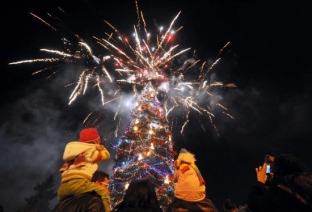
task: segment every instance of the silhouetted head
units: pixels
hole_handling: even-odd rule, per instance
[[[238,209],[236,203],[231,199],[226,199],[223,203],[223,211],[226,212],[238,212]]]
[[[160,206],[157,197],[154,185],[148,180],[146,179],[139,179],[141,180],[137,180],[131,181],[121,204],[117,205],[114,211],[160,211]]]
[[[92,177],[91,181],[94,182],[99,181],[101,182],[105,180],[105,178],[109,179],[110,175],[105,172],[98,170],[96,171],[95,171]]]
[[[306,167],[304,163],[301,160],[290,154],[280,154],[275,157],[274,162],[273,170],[274,176],[278,176],[280,175],[282,176],[294,174],[298,174],[306,172]]]

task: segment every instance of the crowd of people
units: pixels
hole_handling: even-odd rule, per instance
[[[101,144],[101,140],[97,130],[94,128],[86,128],[81,131],[79,137],[79,141],[70,142],[66,145],[63,156],[65,163],[60,170],[62,177],[58,192],[59,203],[54,210],[56,212],[128,212],[163,212],[157,198],[155,187],[148,179],[137,179],[131,181],[121,202],[111,209],[108,185],[110,176],[105,172],[98,170],[98,162],[110,159],[110,154],[105,147]],[[305,165],[302,161],[290,154],[281,154],[274,157],[268,155],[263,164],[255,169],[256,175],[256,180],[255,184],[251,186],[251,191],[246,200],[246,204],[242,205],[238,205],[231,199],[224,200],[222,211],[227,212],[298,212],[312,212],[312,176],[308,173]],[[210,212],[219,212],[213,201],[206,194],[205,180],[203,178],[199,169],[195,163],[195,155],[185,149],[181,149],[174,165],[175,170],[174,175],[174,197],[172,201],[166,209],[166,212],[180,212],[184,211],[195,212],[205,211]]]

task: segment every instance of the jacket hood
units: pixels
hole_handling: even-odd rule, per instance
[[[73,159],[80,154],[89,150],[93,150],[96,149],[96,145],[94,144],[87,143],[76,141],[71,141],[73,142],[69,142],[65,147],[65,149],[63,155],[63,159],[66,161],[72,160]]]
[[[196,159],[195,160],[195,155],[189,152],[185,149],[181,149],[181,150],[178,156],[178,160],[181,161],[186,162],[191,164],[195,163]]]

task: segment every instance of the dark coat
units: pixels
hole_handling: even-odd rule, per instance
[[[156,206],[144,205],[143,207],[129,206],[125,206],[122,201],[121,203],[116,206],[115,207],[112,211],[113,212],[162,212],[161,208],[155,207]]]
[[[298,212],[312,212],[312,208],[309,207],[305,204],[299,201],[296,197],[285,191],[276,186],[272,186],[267,189],[263,183],[257,182],[252,188],[252,190],[248,198],[248,206],[252,212]]]
[[[68,198],[62,201],[55,207],[54,212],[105,212],[104,206],[100,196],[99,196],[94,192],[88,192],[90,193],[86,193],[71,197]]]
[[[213,202],[207,197],[206,198],[200,201],[194,202],[190,202],[175,198],[173,200],[168,207],[166,211],[167,212],[177,212],[181,211],[196,212],[218,212],[218,210],[215,206]]]

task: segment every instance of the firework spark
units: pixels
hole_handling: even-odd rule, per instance
[[[183,111],[184,117],[184,122],[181,128],[181,135],[190,121],[189,116],[192,111],[196,113],[201,117],[206,118],[210,121],[214,129],[217,130],[213,120],[215,116],[212,109],[215,106],[219,107],[227,117],[234,119],[229,113],[227,107],[216,101],[215,92],[211,89],[215,87],[228,88],[237,87],[232,83],[225,84],[210,79],[210,72],[223,60],[221,56],[231,42],[226,43],[219,52],[216,59],[209,65],[204,61],[201,65],[199,60],[193,58],[181,59],[185,52],[188,52],[191,48],[179,50],[179,45],[173,43],[173,37],[183,28],[181,27],[174,31],[174,25],[181,12],[176,15],[170,23],[168,29],[163,31],[163,27],[157,29],[154,42],[152,33],[147,30],[147,25],[142,12],[139,8],[136,1],[136,6],[138,22],[133,28],[134,32],[133,36],[134,40],[122,35],[118,29],[106,20],[103,21],[113,32],[105,32],[106,38],[100,38],[93,36],[97,44],[104,49],[104,57],[98,57],[94,55],[91,47],[75,33],[70,37],[75,39],[72,41],[66,38],[62,38],[62,42],[66,45],[65,51],[49,49],[41,49],[39,50],[55,56],[50,58],[34,59],[25,60],[9,63],[9,65],[14,65],[26,63],[30,63],[45,62],[61,64],[77,63],[83,61],[87,61],[88,67],[82,69],[79,78],[76,82],[71,84],[75,86],[69,98],[69,104],[72,104],[79,96],[84,94],[90,85],[98,88],[101,99],[102,107],[113,102],[119,102],[115,112],[114,121],[117,115],[122,112],[122,106],[123,96],[125,92],[122,88],[124,84],[132,85],[133,99],[137,96],[139,90],[148,83],[152,83],[154,87],[158,88],[159,95],[163,95],[163,103],[168,117],[177,110]],[[91,117],[96,116],[93,111],[85,118],[84,123],[89,121],[93,124],[100,122],[101,118],[99,116],[91,121]],[[37,15],[29,13],[42,22],[54,31],[59,31],[52,24]],[[58,23],[62,20],[49,14],[47,16]],[[194,71],[192,78],[184,76],[191,71]],[[34,74],[43,72],[45,69],[34,71]],[[65,24],[55,24],[58,26],[65,26]],[[117,128],[121,122],[119,118]],[[62,8],[58,8],[63,12]]]

